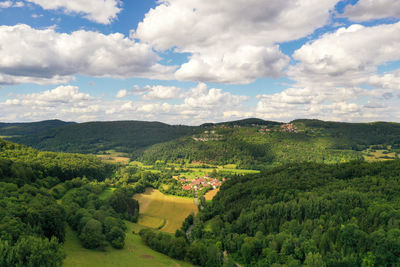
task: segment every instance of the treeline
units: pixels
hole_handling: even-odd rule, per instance
[[[70,188],[62,198],[62,205],[66,211],[66,219],[71,228],[77,232],[82,244],[85,248],[93,249],[98,248],[102,249],[109,244],[113,247],[119,249],[124,248],[126,227],[123,220],[129,220],[133,222],[137,221],[139,214],[139,206],[137,201],[132,198],[132,192],[124,188],[116,188],[109,197],[105,199],[100,199],[99,196],[107,186],[104,183],[90,182],[84,179],[77,178],[72,181],[73,188]]]
[[[0,266],[61,266],[65,256],[61,244],[65,239],[65,227],[71,207],[58,204],[55,197],[63,195],[61,191],[54,190],[63,182],[72,188],[80,179],[73,178],[86,176],[83,180],[90,181],[102,180],[114,171],[115,166],[104,163],[94,157],[81,155],[40,152],[28,147],[0,140]]]
[[[178,175],[172,170],[164,167],[160,168],[160,172],[151,172],[141,168],[137,166],[126,166],[118,169],[114,178],[109,181],[117,186],[128,187],[132,193],[140,193],[144,192],[147,187],[151,187],[157,189],[163,193],[173,195],[187,197],[194,197],[194,192],[190,190],[191,191],[186,191],[182,190],[181,185],[177,180],[172,178],[173,175]]]
[[[168,237],[146,231],[141,233],[143,240],[154,249],[173,256],[173,252],[167,251],[164,244],[176,242],[180,244],[185,259],[202,266],[219,266],[232,264],[227,259],[231,258],[246,266],[400,266],[400,210],[398,205],[400,198],[400,161],[373,163],[357,162],[329,165],[311,163],[293,164],[268,170],[258,174],[237,177],[224,183],[218,195],[193,218],[188,218],[182,229],[177,232],[175,237]]]
[[[49,179],[52,177],[58,180],[56,183],[78,177],[86,177],[90,179],[103,180],[112,175],[116,168],[115,165],[105,163],[94,156],[64,153],[44,152],[39,151],[26,146],[13,143],[0,139],[0,180],[16,183],[20,186],[27,183],[33,183],[38,180]]]

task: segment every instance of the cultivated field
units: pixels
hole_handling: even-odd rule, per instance
[[[184,267],[188,267],[193,266],[188,263],[172,259],[165,255],[154,251],[143,244],[139,235],[137,234],[133,234],[132,231],[136,233],[142,228],[136,224],[126,222],[128,229],[125,242],[125,246],[123,249],[119,250],[109,247],[104,251],[89,250],[82,247],[76,233],[69,228],[67,228],[66,242],[65,241],[64,248],[67,256],[64,262],[65,267],[129,267],[175,267],[179,266]]]
[[[114,163],[128,164],[130,160],[130,158],[126,157],[122,157],[106,155],[98,155],[96,156],[104,161]]]
[[[204,196],[206,200],[212,200],[216,195],[219,191],[219,187],[218,189],[211,190],[207,192]]]
[[[165,195],[157,190],[148,187],[144,193],[135,195],[134,198],[139,201],[140,213],[138,224],[161,230],[162,231],[170,233],[175,233],[176,230],[180,228],[185,218],[191,213],[197,213],[197,207],[194,202],[193,199],[173,196]]]

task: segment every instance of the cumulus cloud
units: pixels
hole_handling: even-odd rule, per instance
[[[310,34],[316,29],[326,24],[330,17],[330,12],[338,1],[328,0],[312,0],[308,1],[294,0],[283,1],[279,0],[264,1],[260,0],[236,0],[228,1],[220,0],[216,1],[206,0],[160,0],[158,6],[147,13],[143,21],[138,26],[133,36],[152,45],[159,50],[173,49],[177,52],[191,53],[188,63],[182,65],[176,74],[176,78],[183,80],[208,81],[226,83],[248,83],[260,77],[277,77],[289,61],[288,57],[282,53],[275,44],[300,38]]]
[[[8,8],[12,6],[13,5],[12,1],[3,1],[1,2],[0,3],[0,8]]]
[[[181,88],[173,86],[160,86],[162,85],[153,86],[147,85],[143,87],[136,85],[130,90],[123,89],[117,92],[116,98],[123,98],[132,95],[141,95],[143,100],[159,100],[176,99],[184,97],[183,91],[185,91]]]
[[[351,21],[360,22],[368,21],[377,19],[390,18],[400,18],[400,1],[396,0],[359,0],[356,4],[352,5],[348,5],[345,9],[342,15],[344,17],[348,17]]]
[[[80,30],[69,34],[56,32],[53,28],[41,30],[34,29],[27,25],[20,24],[15,26],[0,26],[0,83],[8,84],[28,82],[49,83],[60,83],[70,79],[74,74],[81,74],[89,76],[122,78],[131,77],[156,78],[170,78],[176,67],[170,66],[163,66],[157,63],[160,58],[149,45],[136,42],[118,33],[107,35],[95,32]]]
[[[190,89],[184,101],[184,105],[191,108],[203,108],[205,109],[215,107],[224,107],[237,106],[241,104],[245,101],[248,100],[248,96],[241,96],[233,95],[227,92],[223,92],[222,89],[210,88],[204,83],[199,83],[197,87]]]
[[[0,3],[0,8],[4,8],[4,9],[12,7],[16,7],[17,8],[25,6],[24,2],[19,1],[15,2],[11,1],[3,1],[1,2]]]
[[[398,52],[400,49],[400,23],[384,25],[370,27],[366,27],[359,25],[353,25],[347,28],[341,28],[332,33],[327,33],[320,38],[316,40],[306,44],[294,53],[294,58],[300,63],[289,67],[288,74],[302,86],[308,86],[311,84],[318,84],[322,86],[353,86],[368,82],[369,76],[376,74],[377,67],[387,62],[391,61],[400,60],[400,55]]]
[[[117,18],[117,14],[122,10],[121,5],[121,1],[117,0],[56,0],[25,0],[27,1],[36,4],[40,6],[46,10],[61,10],[68,14],[81,14],[87,19],[98,23],[105,24],[109,24]]]
[[[53,89],[31,94],[19,94],[0,103],[0,121],[24,121],[41,120],[51,118],[57,118],[71,121],[106,120],[154,120],[167,122],[173,124],[183,123],[192,125],[212,121],[222,121],[231,118],[235,118],[241,114],[249,114],[249,112],[243,104],[247,97],[233,94],[214,88],[209,88],[204,83],[197,86],[186,91],[178,87],[181,98],[173,103],[168,103],[162,100],[167,100],[170,96],[163,93],[143,99],[143,98],[134,101],[118,99],[119,100],[106,100],[101,97],[95,97],[87,93],[81,92],[77,86],[60,86]],[[153,90],[148,92],[157,92],[157,88],[164,88],[161,86],[148,87]]]
[[[400,108],[398,101],[394,96],[398,94],[400,87],[400,69],[385,73],[378,73],[378,67],[392,61],[400,60],[400,23],[368,27],[357,25],[353,25],[347,28],[341,28],[334,32],[325,34],[319,38],[304,45],[295,52],[293,56],[297,63],[289,67],[288,72],[289,77],[295,81],[294,86],[276,94],[266,94],[260,95],[256,111],[258,116],[278,119],[289,120],[296,118],[317,118],[331,120],[360,121],[367,120],[394,120],[394,114],[399,114]]]

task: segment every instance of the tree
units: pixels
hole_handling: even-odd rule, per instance
[[[102,223],[94,219],[89,219],[83,228],[79,237],[82,242],[83,246],[86,248],[91,248],[89,249],[97,248],[101,246],[104,246],[104,242],[105,238],[102,232]]]

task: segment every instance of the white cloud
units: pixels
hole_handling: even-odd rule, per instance
[[[116,98],[123,98],[129,95],[129,94],[128,90],[124,89],[120,90],[119,90],[116,95]]]
[[[160,86],[162,85],[153,86],[147,85],[143,87],[138,87],[140,86],[136,85],[130,90],[122,89],[117,93],[116,98],[123,98],[132,95],[142,95],[142,100],[162,100],[175,99],[181,98],[185,95],[183,94],[184,90],[181,88],[173,86]]]
[[[294,59],[299,60],[298,64],[289,67],[288,75],[297,82],[299,86],[308,86],[316,84],[326,87],[331,86],[335,87],[340,86],[356,86],[368,82],[369,76],[376,74],[377,67],[387,62],[392,61],[400,60],[400,23],[384,25],[370,27],[366,27],[359,25],[353,25],[347,28],[341,28],[332,33],[327,33],[320,38],[316,40],[306,44],[294,53]]]
[[[244,101],[248,100],[248,96],[241,96],[233,95],[227,92],[223,92],[222,89],[210,88],[204,83],[200,83],[197,87],[190,89],[184,101],[184,105],[188,107],[195,108],[199,108],[206,109],[214,107],[225,107],[223,108],[240,105]]]
[[[147,100],[162,100],[173,99],[182,98],[183,96],[183,89],[173,86],[151,86],[153,87],[148,87],[148,92],[143,95],[142,99]]]
[[[89,94],[81,93],[79,92],[79,88],[74,86],[60,86],[54,89],[45,91],[40,93],[36,93],[24,95],[17,95],[16,99],[11,99],[7,100],[6,105],[22,105],[29,106],[34,105],[46,108],[55,107],[63,103],[74,103],[78,101],[90,100],[93,99]]]
[[[235,118],[241,114],[245,115],[254,114],[241,104],[247,99],[247,97],[224,92],[220,89],[213,88],[209,88],[204,84],[199,84],[198,86],[186,91],[182,90],[182,98],[173,103],[162,102],[159,95],[156,102],[147,100],[128,101],[126,100],[106,100],[100,97],[95,97],[87,93],[80,92],[78,87],[72,86],[60,86],[53,89],[31,94],[21,94],[11,97],[2,103],[0,101],[0,121],[25,121],[40,120],[52,118],[57,118],[71,121],[106,120],[153,120],[162,121],[173,124],[179,123],[192,125],[212,121],[222,121],[231,118]]]
[[[348,17],[351,21],[360,22],[386,18],[400,18],[400,1],[396,0],[360,0],[354,5],[349,5],[346,7],[342,16],[344,17]]]
[[[327,23],[330,17],[330,12],[339,0],[311,0],[307,1],[297,0],[272,0],[268,1],[258,0],[235,0],[229,1],[219,0],[215,1],[207,0],[160,0],[158,6],[147,13],[142,23],[139,24],[133,36],[147,42],[159,50],[173,49],[178,52],[186,52],[191,54],[189,62],[182,65],[176,74],[176,78],[184,80],[207,81],[229,83],[248,83],[260,77],[278,76],[289,61],[287,56],[283,55],[275,43],[293,40],[306,36]]]
[[[14,26],[0,26],[0,83],[10,84],[27,82],[50,83],[58,83],[68,81],[74,74],[81,74],[89,76],[123,78],[132,77],[155,78],[170,78],[175,68],[171,66],[163,66],[157,63],[160,59],[149,45],[135,42],[118,33],[107,35],[96,32],[79,30],[69,34],[56,32],[53,28],[38,30],[34,29],[27,25],[18,25]]]
[[[12,6],[13,5],[12,1],[3,1],[1,2],[0,3],[0,8],[8,8]]]
[[[121,5],[121,1],[117,0],[56,0],[25,0],[41,6],[43,9],[50,10],[61,10],[68,14],[81,14],[89,20],[99,23],[105,24],[109,24],[117,18],[117,14],[122,11]]]
[[[394,97],[400,91],[400,69],[379,75],[378,67],[392,61],[400,60],[400,23],[367,27],[359,25],[353,25],[347,28],[341,28],[334,32],[325,34],[318,39],[304,45],[294,53],[293,58],[298,62],[294,65],[290,66],[287,73],[291,79],[295,81],[293,87],[276,94],[266,94],[258,96],[259,100],[256,111],[258,116],[265,118],[288,120],[299,118],[317,118],[327,120],[358,121],[382,120],[399,121],[400,117],[395,117],[400,111],[400,101]]]

